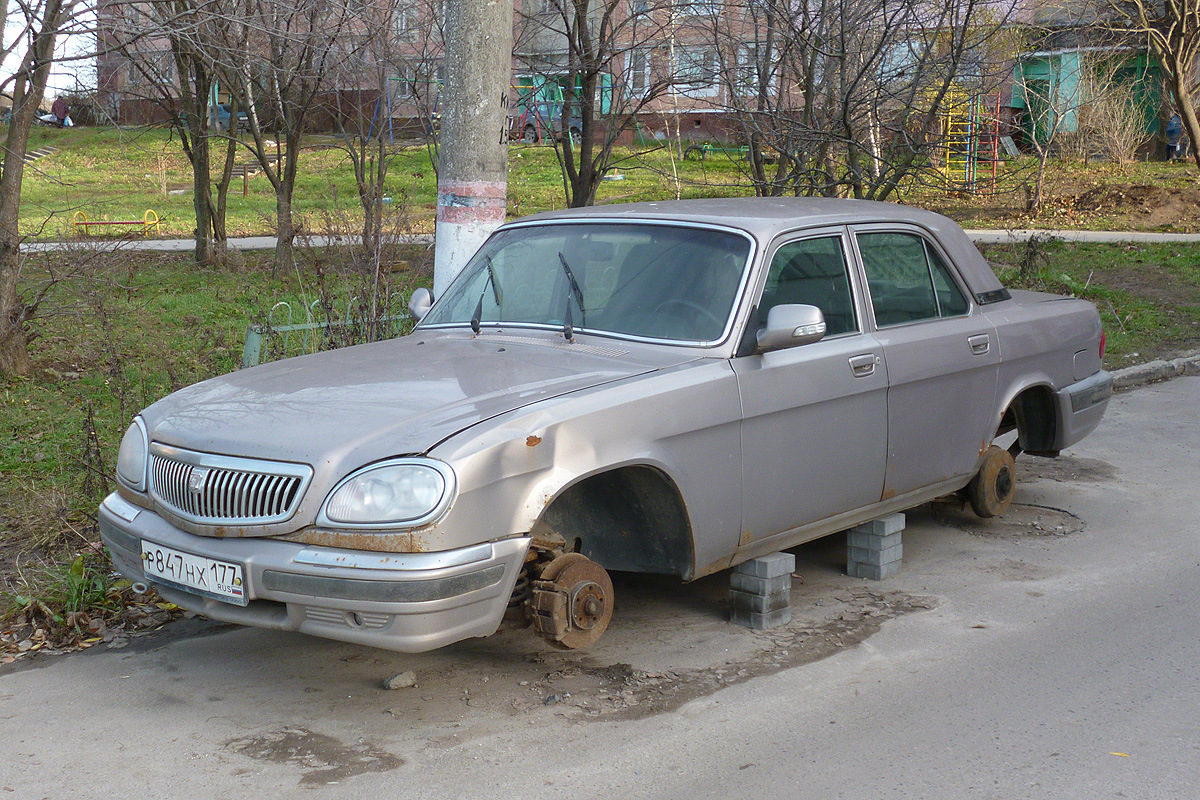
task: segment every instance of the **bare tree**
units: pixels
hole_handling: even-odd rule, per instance
[[[666,47],[670,0],[526,0],[518,17],[517,51],[523,68],[540,80],[524,99],[528,108],[540,118],[535,128],[553,143],[562,171],[564,190],[570,208],[592,205],[602,178],[615,164],[614,148],[622,134],[636,125],[637,115],[650,108],[670,87],[670,77],[653,63]],[[552,86],[562,97],[547,101],[538,96],[542,86]]]
[[[1147,78],[1135,78],[1136,70],[1128,69],[1134,54],[1127,49],[1107,54],[1093,54],[1083,59],[1081,94],[1087,101],[1081,106],[1079,131],[1081,144],[1123,165],[1132,162],[1138,149],[1147,139],[1147,121],[1151,113]]]
[[[217,123],[217,109],[212,106],[212,95],[218,84],[212,52],[222,18],[211,0],[151,0],[141,3],[110,4],[101,9],[103,20],[99,58],[108,62],[106,88],[120,93],[126,101],[142,101],[159,109],[171,125],[192,168],[193,205],[196,220],[194,253],[197,264],[224,260],[228,248],[225,222],[228,193],[239,143],[236,137],[237,107],[233,108],[224,132]],[[214,190],[211,174],[215,162],[221,173]],[[214,159],[213,149],[223,145],[223,153]]]
[[[16,35],[4,46],[5,55],[21,53],[16,73],[0,82],[0,90],[11,90],[12,110],[4,145],[3,162],[0,168],[0,375],[27,375],[30,371],[28,323],[36,313],[38,300],[24,298],[18,288],[21,271],[19,212],[29,133],[43,99],[53,61],[57,37],[71,26],[83,5],[71,0],[14,0],[7,5],[6,28]]]
[[[333,67],[356,49],[353,38],[363,32],[352,27],[353,17],[349,10],[357,1],[329,2],[322,0],[209,0],[206,12],[214,17],[213,40],[200,43],[225,88],[247,115],[248,146],[276,194],[277,242],[275,256],[276,269],[289,267],[294,261],[295,226],[293,200],[304,132],[310,114],[319,103]]]
[[[748,0],[724,4],[710,18],[710,36],[719,57],[724,109],[735,121],[750,152],[743,169],[758,194],[843,194],[879,200],[890,198],[905,181],[929,172],[943,137],[940,124],[951,92],[983,93],[998,86],[1008,50],[1004,29],[1012,6],[988,0]]]
[[[1200,168],[1200,121],[1197,117],[1196,99],[1200,84],[1200,0],[1100,0],[1107,3],[1111,12],[1109,26],[1113,31],[1143,39],[1162,70],[1165,82],[1173,98],[1185,130],[1193,145],[1191,155]]]
[[[331,68],[326,110],[332,120],[340,148],[345,152],[354,172],[357,194],[363,212],[362,247],[378,262],[383,224],[384,186],[394,153],[389,147],[393,98],[398,87],[406,94],[409,86],[403,73],[398,70],[398,45],[405,40],[415,20],[409,20],[405,13],[410,8],[404,0],[383,0],[351,11],[357,16],[354,27],[362,31],[362,35],[342,44],[343,58]]]
[[[1080,82],[1065,87],[1061,79],[1051,74],[1043,75],[1033,72],[1028,63],[1018,62],[1014,75],[1014,95],[1019,94],[1025,105],[1026,138],[1038,161],[1032,186],[1026,186],[1026,209],[1032,212],[1039,211],[1044,201],[1044,187],[1047,163],[1062,141],[1064,134],[1076,128],[1080,110],[1087,100]]]

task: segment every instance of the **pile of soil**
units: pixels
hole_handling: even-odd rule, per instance
[[[1074,208],[1079,212],[1129,217],[1130,228],[1152,228],[1183,225],[1196,221],[1197,214],[1200,209],[1200,189],[1193,187],[1168,187],[1140,184],[1106,184],[1091,189],[1071,198]]]

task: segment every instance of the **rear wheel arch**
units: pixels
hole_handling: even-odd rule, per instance
[[[1016,441],[1019,451],[1037,455],[1055,456],[1059,452],[1055,449],[1058,421],[1057,401],[1053,391],[1047,384],[1037,384],[1022,389],[1009,403],[1001,418],[998,435],[1014,429],[1019,433]]]
[[[684,501],[676,485],[667,474],[657,467],[639,464],[620,467],[586,477],[566,487],[556,495],[539,517],[532,530],[536,547],[556,544],[565,551],[581,553],[609,570],[677,575],[686,579],[693,573],[693,550],[692,531]]]

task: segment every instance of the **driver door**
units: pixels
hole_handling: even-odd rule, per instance
[[[854,289],[858,278],[848,267],[850,250],[844,228],[798,236],[776,244],[759,301],[757,318],[764,321],[771,306],[786,303],[803,303],[820,307],[827,322],[827,335],[816,343],[732,359],[742,403],[741,446],[743,504],[742,545],[881,500],[887,451],[887,377],[880,344],[863,329],[863,308]]]

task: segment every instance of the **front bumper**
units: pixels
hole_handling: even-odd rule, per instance
[[[1113,378],[1111,373],[1101,370],[1088,378],[1059,390],[1057,403],[1058,419],[1055,449],[1060,450],[1078,442],[1096,428],[1103,416],[1113,392]]]
[[[424,652],[467,638],[489,636],[498,628],[522,568],[530,539],[522,536],[449,551],[408,554],[378,553],[312,546],[266,538],[208,538],[181,531],[153,512],[133,506],[114,493],[106,498],[99,511],[99,530],[118,570],[131,580],[149,583],[169,602],[213,619],[271,629],[294,631],[401,652]],[[145,575],[141,562],[142,539],[194,555],[243,564],[247,606],[240,606],[200,596]]]

